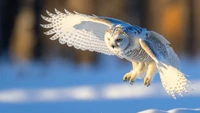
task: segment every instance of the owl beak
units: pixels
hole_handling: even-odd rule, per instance
[[[112,45],[113,50],[115,47],[115,45]]]

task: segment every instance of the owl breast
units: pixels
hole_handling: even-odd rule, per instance
[[[129,49],[124,52],[124,56],[125,55],[127,60],[132,60],[142,62],[149,62],[153,60],[145,51],[144,48],[143,50],[141,46],[137,47],[139,48],[133,49]]]

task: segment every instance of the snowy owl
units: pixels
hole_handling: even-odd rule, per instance
[[[156,73],[158,72],[160,76],[162,84],[167,93],[171,95],[175,99],[175,93],[179,94],[181,97],[183,92],[187,92],[189,86],[189,82],[186,78],[184,74],[180,71],[179,64],[180,64],[179,59],[177,55],[172,48],[168,45],[171,43],[161,35],[157,33],[138,26],[127,23],[117,19],[106,17],[93,15],[89,15],[81,14],[76,12],[72,13],[66,10],[65,9],[65,14],[55,9],[56,14],[51,13],[47,11],[47,14],[51,17],[40,16],[45,20],[51,23],[47,24],[40,24],[43,28],[52,28],[43,34],[50,35],[54,35],[49,39],[54,40],[58,39],[61,44],[66,44],[70,47],[72,46],[77,49],[93,51],[101,53],[108,55],[115,55],[120,58],[124,58],[132,63],[133,69],[128,73],[124,75],[123,80],[128,81],[132,84],[136,78],[140,79],[144,77],[144,85],[149,86]]]

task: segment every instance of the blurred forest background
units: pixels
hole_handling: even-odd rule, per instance
[[[64,13],[63,9],[66,9],[70,11],[75,11],[86,14],[93,14],[97,15],[117,18],[130,23],[144,27],[150,30],[153,30],[161,34],[170,41],[172,46],[178,54],[183,54],[189,56],[193,58],[199,54],[200,48],[200,4],[200,0],[0,0],[0,47],[0,57],[5,59],[5,60],[18,62],[37,61],[44,61],[53,60],[57,58],[69,59],[76,63],[95,63],[98,59],[98,53],[86,52],[67,47],[67,45],[61,45],[56,41],[50,41],[49,38],[51,37],[43,35],[44,29],[39,25],[42,23],[46,23],[41,19],[40,15],[47,15],[45,9],[53,13],[55,8]]]

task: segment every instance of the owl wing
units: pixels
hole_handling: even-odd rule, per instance
[[[104,35],[106,31],[116,24],[125,24],[122,21],[115,19],[104,17],[99,17],[94,15],[90,16],[91,15],[80,14],[76,12],[72,13],[65,10],[66,13],[62,13],[55,9],[56,14],[53,14],[47,11],[47,14],[51,17],[46,17],[41,15],[42,18],[48,22],[50,22],[50,24],[41,24],[42,27],[47,28],[52,28],[46,32],[44,32],[44,34],[49,35],[54,35],[49,39],[54,40],[58,39],[61,44],[66,44],[70,47],[72,46],[76,48],[77,49],[93,51],[106,54],[109,55],[114,55],[107,47],[104,41]],[[118,56],[121,57],[123,56]]]
[[[150,36],[146,38],[142,39],[141,37],[139,40],[141,46],[147,53],[156,63],[157,68],[160,75],[161,81],[163,86],[168,94],[172,95],[175,99],[175,93],[176,93],[182,96],[182,92],[187,92],[187,88],[189,87],[189,82],[186,78],[184,74],[179,70],[179,59],[175,52],[174,51],[168,44],[170,44],[163,36],[158,34],[159,33],[151,32],[150,30]]]

